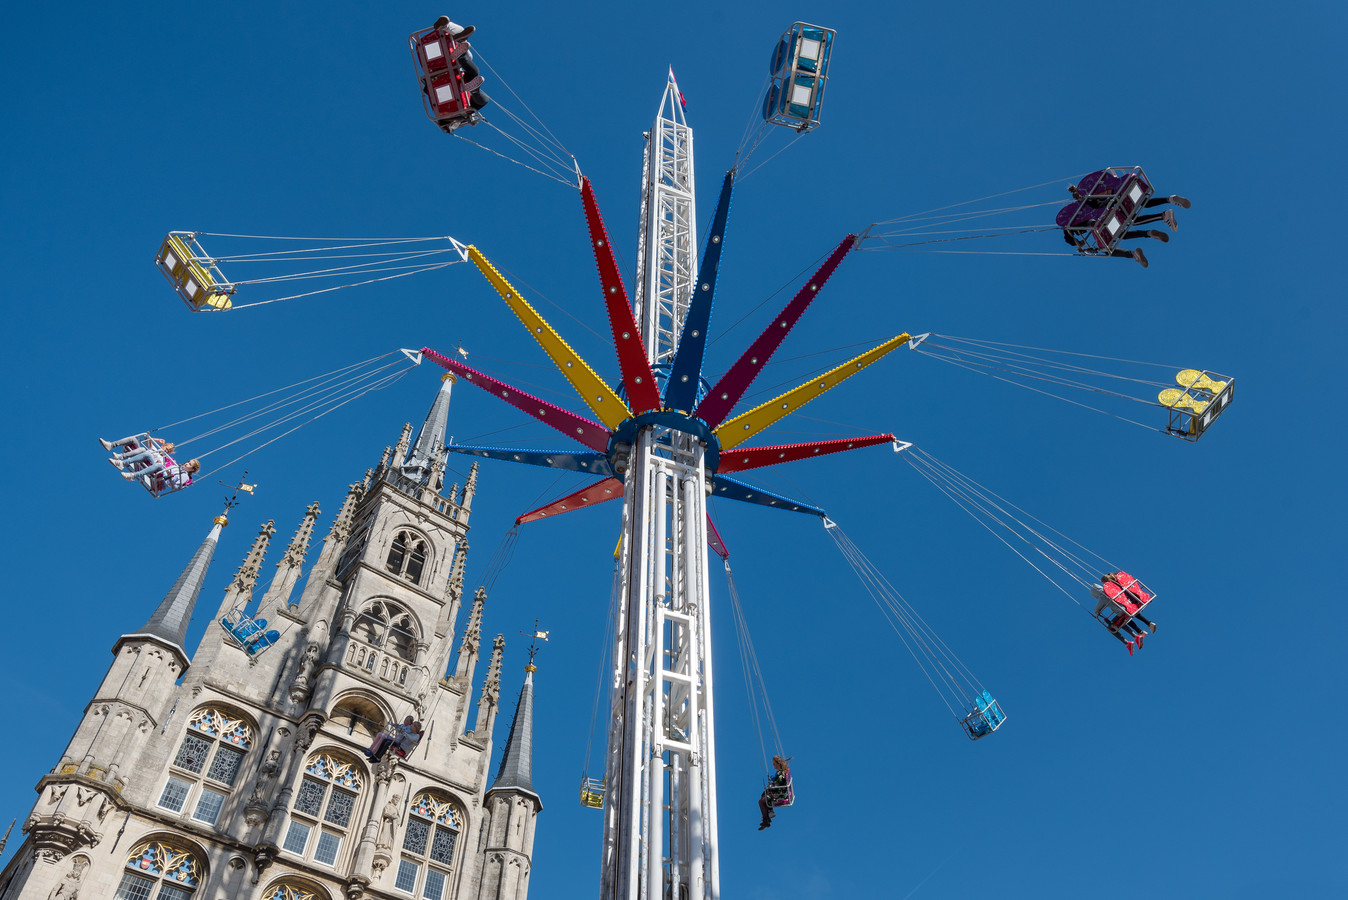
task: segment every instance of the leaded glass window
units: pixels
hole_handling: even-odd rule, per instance
[[[202,780],[229,788],[234,786],[243,767],[245,754],[252,747],[254,734],[252,726],[245,720],[220,709],[205,707],[193,713],[188,719],[186,732],[171,765],[178,772],[169,774],[159,800],[159,807],[177,812],[192,808],[192,818],[215,825],[228,793],[201,784]],[[189,780],[183,774],[199,776]]]
[[[325,821],[340,827],[345,827],[349,825],[355,802],[355,795],[344,791],[334,789],[329,799],[326,812],[324,816]]]
[[[204,865],[191,849],[171,842],[156,839],[144,842],[136,846],[126,860],[126,868],[115,894],[116,900],[190,900],[199,884]]]
[[[206,777],[213,780],[232,786],[237,776],[244,754],[240,751],[221,745],[216,751]]]
[[[423,891],[423,897],[429,900],[443,900],[446,877],[444,873],[435,869],[428,870]]]
[[[303,856],[308,838],[312,828],[308,825],[298,821],[291,821],[286,837],[283,843],[283,849]]]
[[[403,845],[403,849],[422,856],[426,853],[431,824],[418,818],[409,818]]]
[[[213,742],[200,736],[188,733],[184,738],[173,764],[194,773],[200,773],[212,746]]]
[[[444,896],[445,886],[454,863],[454,853],[461,820],[454,804],[446,796],[427,791],[417,795],[410,807],[402,847],[403,852],[396,887],[427,900],[439,900]],[[418,879],[420,890],[417,894]]]
[[[406,859],[401,859],[399,865],[395,885],[396,889],[409,893],[414,892],[420,868],[414,863]]]
[[[322,808],[323,797],[327,786],[315,779],[306,776],[302,781],[294,805],[296,811],[317,817]]]
[[[215,824],[223,806],[225,795],[209,789],[203,789],[193,813],[193,818],[211,824]]]
[[[160,807],[179,813],[183,809],[188,793],[192,787],[191,783],[175,777],[169,776],[158,803]]]
[[[155,882],[151,879],[141,877],[128,872],[123,874],[122,880],[115,895],[115,900],[148,900],[154,887]]]
[[[315,861],[328,865],[334,865],[341,842],[341,836],[332,832],[324,830],[319,836],[314,855]]]
[[[443,826],[435,826],[434,837],[431,848],[430,857],[432,861],[448,866],[452,864],[453,852],[457,835],[454,831],[448,829]]]
[[[357,800],[364,783],[363,768],[344,756],[329,752],[319,752],[309,758],[292,806],[293,819],[284,849],[303,856],[306,852],[309,834],[316,830],[320,831],[312,852],[313,860],[325,865],[334,865],[345,836],[344,830],[350,826],[356,814]],[[319,829],[320,821],[336,827]]]

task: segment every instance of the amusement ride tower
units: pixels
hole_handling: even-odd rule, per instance
[[[601,898],[627,898],[672,896],[709,897],[719,897],[715,752],[707,554],[708,437],[705,425],[687,415],[668,411],[649,414],[624,449],[626,473],[619,571],[619,600],[613,657]],[[677,87],[671,76],[646,146],[637,269],[636,314],[651,368],[668,388],[697,276],[692,130],[685,121]],[[687,411],[698,398],[695,385],[681,393]],[[681,372],[679,378],[700,380],[700,357],[692,374]]]

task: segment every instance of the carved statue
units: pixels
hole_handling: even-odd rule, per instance
[[[382,849],[387,849],[392,847],[396,822],[399,815],[399,807],[401,795],[393,792],[385,805],[381,815],[381,822],[375,847]]]
[[[302,694],[307,691],[314,674],[320,653],[318,645],[311,642],[304,650],[300,667],[295,679],[294,685],[295,691]]]
[[[76,857],[72,862],[71,870],[64,877],[61,882],[56,885],[48,895],[48,900],[77,900],[84,876],[89,866],[89,861],[83,857]]]
[[[260,766],[255,788],[248,803],[259,805],[263,804],[268,798],[271,786],[279,774],[281,753],[279,749],[273,749],[268,752],[265,762]]]

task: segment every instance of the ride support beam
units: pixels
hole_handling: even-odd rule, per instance
[[[515,521],[516,525],[532,522],[567,512],[594,506],[612,499],[621,499],[623,495],[623,483],[614,476],[591,484],[563,498],[518,516]]]
[[[697,399],[708,332],[714,301],[719,264],[724,246],[724,240],[734,183],[734,170],[725,175],[695,287],[683,324],[678,346],[665,390],[664,407],[684,411],[691,410]]]
[[[475,247],[470,245],[467,249],[469,258],[485,276],[587,405],[607,428],[614,429],[631,414],[627,404],[570,346]]]
[[[903,333],[870,350],[841,364],[825,373],[722,424],[714,433],[719,437],[723,453],[759,433],[782,418],[856,374],[910,339],[910,334]]]
[[[513,387],[503,382],[428,348],[423,348],[421,352],[427,358],[456,375],[496,396],[527,414],[600,453],[606,452],[611,432],[601,425]]]
[[[588,178],[582,178],[581,191],[589,231],[624,385],[633,412],[637,415],[660,409],[661,404],[657,383],[618,268],[611,243]]]
[[[738,402],[846,255],[855,246],[856,236],[849,233],[761,335],[752,344],[711,389],[693,413],[714,429],[723,423],[725,418]]]
[[[717,469],[721,473],[746,471],[766,466],[893,442],[895,438],[891,433],[863,437],[739,449],[722,455]]]

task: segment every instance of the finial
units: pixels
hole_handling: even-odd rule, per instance
[[[221,514],[215,517],[212,522],[222,527],[227,526],[229,522],[227,517],[229,512],[238,505],[238,494],[242,492],[250,494],[254,492],[256,485],[245,483],[247,469],[242,474],[238,485],[227,485],[223,481],[219,482],[222,486],[231,489],[231,495],[225,499],[225,507]]]
[[[540,640],[547,643],[549,632],[538,630],[539,621],[536,617],[535,622],[535,627],[531,635],[521,631],[521,635],[531,636],[531,643],[528,649],[529,657],[529,661],[525,668],[526,672],[533,673],[537,671],[537,667],[534,664],[534,660],[537,653],[541,648],[538,644]]]
[[[442,383],[447,381],[454,385],[457,381],[457,377],[454,373],[450,372],[446,372],[441,378]]]

